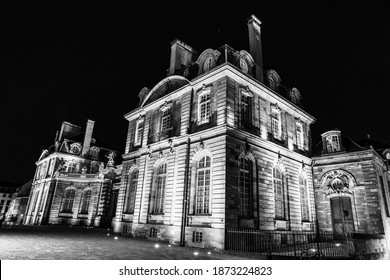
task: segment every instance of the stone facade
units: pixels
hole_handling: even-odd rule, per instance
[[[281,80],[275,70],[263,71],[261,48],[260,21],[253,15],[248,21],[250,51],[237,51],[226,45],[216,50],[208,49],[199,54],[191,47],[179,40],[172,41],[171,63],[168,76],[150,90],[145,87],[140,93],[139,107],[125,116],[129,123],[115,222],[113,231],[134,236],[166,241],[183,245],[224,249],[226,228],[258,229],[267,231],[282,230],[314,231],[315,212],[310,153],[311,142],[310,125],[316,120],[300,107],[300,92],[295,88],[288,88],[281,85]]]
[[[121,166],[116,166],[120,158],[117,152],[101,147],[92,136],[94,122],[88,120],[84,135],[80,126],[64,122],[59,133],[56,137],[54,145],[48,149],[44,150],[36,163],[37,167],[33,181],[26,212],[24,223],[28,225],[55,224],[64,224],[90,226],[111,226],[113,211],[110,205],[116,205],[116,201],[111,201],[116,192],[115,187],[120,180]]]
[[[323,134],[323,145],[313,158],[313,168],[317,213],[320,231],[332,232],[337,235],[346,235],[350,233],[357,235],[368,235],[383,240],[370,249],[371,251],[382,252],[386,251],[386,245],[389,241],[390,219],[389,199],[390,183],[388,164],[385,154],[375,149],[374,145],[361,145],[348,138],[342,138],[340,130],[333,130]]]

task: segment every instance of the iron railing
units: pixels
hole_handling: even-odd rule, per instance
[[[309,232],[279,231],[263,231],[251,229],[225,229],[225,250],[230,251],[246,252],[251,253],[256,253],[269,256],[277,256],[283,258],[310,259],[341,258],[352,258],[361,259],[362,253],[361,249],[364,247],[362,240],[355,239],[350,236],[344,237],[336,236],[331,233],[325,232],[321,233]]]

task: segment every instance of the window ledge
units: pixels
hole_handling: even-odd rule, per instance
[[[60,212],[59,215],[61,217],[73,217],[73,212]]]
[[[284,219],[279,219],[275,218],[274,223],[274,229],[277,230],[290,230],[290,221],[288,221]]]

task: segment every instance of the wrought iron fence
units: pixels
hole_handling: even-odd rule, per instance
[[[277,231],[263,231],[251,229],[226,229],[225,240],[225,250],[263,254],[269,256],[277,256],[282,258],[311,259],[342,258],[350,258],[361,259],[362,253],[360,249],[364,247],[361,240],[355,239],[350,236],[345,237],[336,236],[331,233],[299,232],[287,231],[289,232]]]

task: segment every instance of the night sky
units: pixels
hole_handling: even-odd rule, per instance
[[[248,42],[247,19],[252,13],[262,21],[262,36],[264,68],[277,70],[284,86],[298,88],[303,97],[302,103],[305,110],[317,119],[312,128],[313,143],[318,143],[321,133],[334,128],[340,129],[344,135],[359,140],[370,134],[371,138],[390,144],[389,125],[390,31],[390,8],[370,1],[351,6],[329,1],[313,1],[311,5],[296,4],[296,1],[256,1],[234,1],[211,5],[195,1],[183,1],[179,2],[161,1],[158,6],[149,1],[130,1],[123,5],[87,3],[75,5],[58,3],[47,5],[34,3],[24,6],[14,0],[12,6],[0,4],[0,90],[1,96],[0,122],[2,159],[0,169],[0,180],[23,183],[34,176],[35,164],[43,150],[53,144],[56,131],[60,129],[62,120],[84,126],[88,118],[95,121],[94,135],[113,149],[124,152],[127,129],[127,121],[122,117],[136,107],[138,93],[144,86],[151,88],[166,76],[170,58],[170,42],[178,38],[195,48],[199,53],[208,48],[216,49],[226,43],[237,50],[249,50]]]

